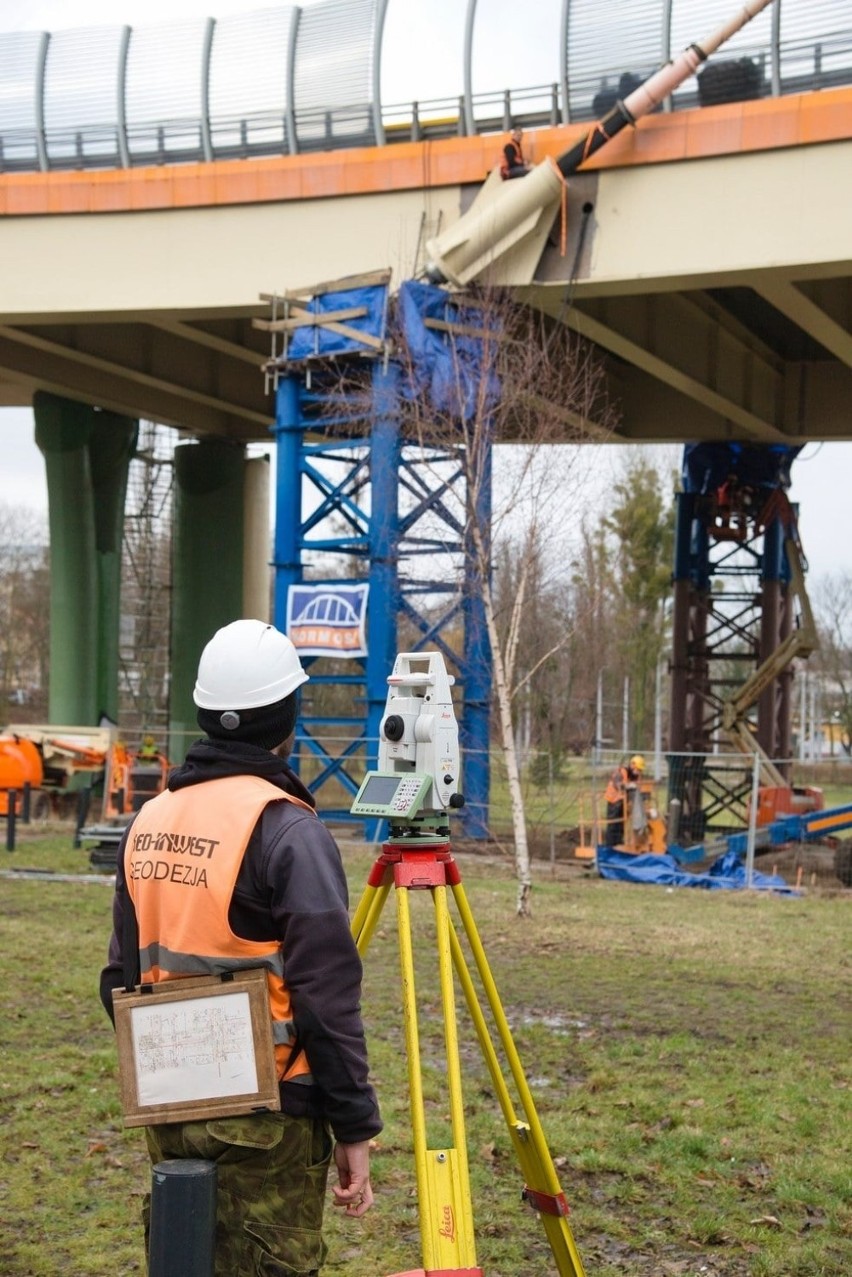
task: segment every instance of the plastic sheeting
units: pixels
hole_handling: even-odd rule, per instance
[[[384,341],[387,321],[388,286],[384,284],[371,286],[326,292],[315,296],[301,305],[303,309],[316,316],[349,309],[364,308],[367,314],[342,321],[344,327]],[[345,354],[375,354],[375,348],[366,342],[362,343],[354,336],[341,333],[320,325],[307,325],[294,329],[284,356],[288,362]]]
[[[776,444],[755,446],[732,443],[685,444],[682,465],[684,491],[702,494],[718,489],[732,474],[736,474],[739,483],[760,486],[789,488],[791,480],[790,472],[793,461],[802,447]]]
[[[730,851],[717,858],[706,873],[689,873],[682,870],[673,856],[657,854],[635,855],[616,851],[610,848],[599,847],[597,851],[597,868],[601,877],[621,881],[671,886],[701,888],[711,890],[734,890],[745,889],[747,885],[746,865],[739,854]],[[764,874],[753,870],[751,888],[757,890],[767,890],[781,894],[798,895],[780,876]]]
[[[411,360],[408,394],[427,395],[434,409],[463,421],[470,420],[486,404],[496,402],[500,392],[499,379],[483,359],[484,338],[471,335],[471,331],[496,332],[496,319],[482,309],[468,304],[458,305],[447,291],[437,286],[411,281],[401,284],[398,300],[400,321]],[[450,336],[447,331],[426,326],[429,319],[456,324],[463,330]]]

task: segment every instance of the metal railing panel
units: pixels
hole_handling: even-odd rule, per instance
[[[571,121],[600,118],[621,98],[634,89],[663,62],[662,16],[665,0],[621,0],[618,6],[603,4],[596,0],[569,0],[565,36],[567,42],[566,55],[567,111]]]
[[[852,81],[852,0],[808,0],[807,4],[799,0],[784,0],[779,11],[779,77],[781,92],[804,91],[848,84]]]
[[[771,49],[773,4],[746,24],[698,74],[683,83],[672,95],[674,109],[768,96],[771,92]],[[728,0],[672,0],[671,50],[674,57],[691,43],[702,40],[723,24],[735,10]],[[788,0],[800,4],[802,0]]]
[[[202,116],[203,112],[203,54],[207,20],[202,18],[160,26],[133,28],[129,46],[126,73],[126,112],[128,149],[132,165],[160,163],[203,158]]]
[[[120,72],[123,28],[117,26],[61,30],[51,35],[46,58],[44,85],[44,125],[47,160],[50,168],[88,167],[96,165],[120,166],[121,160],[115,88]]]
[[[295,127],[299,151],[329,149],[334,146],[376,143],[372,102],[374,44],[379,33],[379,6],[376,0],[325,0],[327,2],[303,8],[300,14],[296,45],[294,88]]]
[[[493,99],[500,95],[504,101],[497,115],[501,128],[510,129],[515,112],[520,106],[517,90],[525,85],[522,102],[524,112],[549,118],[553,102],[553,86],[560,81],[560,60],[557,40],[562,0],[526,0],[521,21],[517,3],[512,0],[476,0],[471,47],[471,70],[470,77],[473,132],[480,132],[479,121],[490,125],[494,118]],[[532,31],[553,33],[550,39],[530,39],[524,33]],[[500,92],[503,86],[512,86],[505,94]]]
[[[43,57],[43,33],[26,31],[0,34],[0,83],[4,87],[0,99],[0,171],[19,169],[30,170],[39,168],[39,109],[37,105],[37,88],[41,61]]]
[[[210,138],[214,155],[231,157],[274,152],[285,154],[290,150],[287,129],[287,73],[290,30],[295,14],[293,6],[283,5],[275,9],[266,9],[226,16],[217,20],[213,38],[209,77]]]
[[[520,31],[517,13],[507,0],[460,0],[442,28],[422,11],[405,9],[410,0],[325,0],[320,4],[270,6],[245,13],[141,28],[111,27],[0,34],[0,171],[136,165],[285,153],[507,130],[513,119],[526,128],[600,117],[620,95],[690,43],[702,39],[730,16],[730,0],[530,0]],[[817,90],[852,83],[852,0],[775,0],[729,42],[698,76],[685,82],[661,109],[676,109],[763,96]],[[426,52],[432,96],[390,105],[381,104],[381,71],[388,58],[423,65]],[[430,20],[434,26],[435,50],[425,47]],[[506,35],[493,54],[495,28]],[[524,62],[534,47],[541,62]]]

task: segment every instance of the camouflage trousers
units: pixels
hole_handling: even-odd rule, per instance
[[[277,1113],[264,1114],[147,1127],[145,1132],[152,1164],[171,1159],[208,1159],[217,1165],[217,1208],[215,1262],[215,1277],[312,1277],[319,1272],[327,1251],[321,1232],[329,1167],[333,1144],[324,1122]],[[142,1208],[147,1252],[150,1223],[150,1193]]]

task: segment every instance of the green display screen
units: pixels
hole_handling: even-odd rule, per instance
[[[359,802],[374,805],[387,805],[391,804],[398,788],[401,777],[375,774],[368,777],[359,795]]]
[[[407,819],[412,817],[418,812],[431,784],[431,777],[406,773],[377,773],[367,775],[350,809],[352,814],[361,815],[386,816],[390,818]]]

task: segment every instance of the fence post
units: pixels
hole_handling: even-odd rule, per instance
[[[201,1159],[179,1159],[156,1163],[152,1169],[151,1215],[148,1277],[214,1277],[217,1171],[215,1162]]]
[[[750,811],[747,842],[746,867],[746,889],[751,889],[753,885],[754,863],[760,780],[760,757],[756,752],[754,758]]]
[[[548,783],[549,805],[549,848],[551,872],[555,870],[555,805],[553,751],[551,746],[548,750]]]

